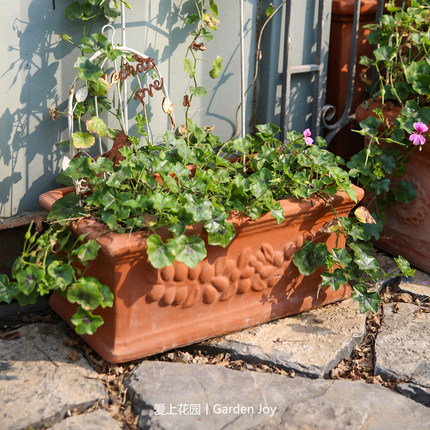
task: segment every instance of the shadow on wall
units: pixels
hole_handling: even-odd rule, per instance
[[[6,107],[0,117],[0,166],[4,165],[0,171],[0,215],[11,216],[26,210],[34,210],[39,208],[38,199],[39,194],[55,186],[54,175],[55,168],[62,152],[54,146],[65,126],[63,121],[54,123],[47,112],[51,106],[59,104],[59,98],[65,98],[57,93],[58,83],[59,61],[71,50],[65,42],[61,43],[54,27],[64,26],[64,5],[53,10],[51,0],[32,0],[27,8],[16,2],[8,13],[16,17],[10,21],[5,15],[2,20],[3,28],[10,36],[6,39],[9,44],[3,51],[7,50],[6,59],[0,72],[0,87],[3,95],[0,99],[0,107]]]
[[[195,0],[165,0],[161,2],[153,0],[135,5],[135,14],[127,13],[127,44],[154,58],[168,84],[170,97],[174,105],[176,122],[178,126],[185,122],[185,108],[183,104],[183,97],[185,93],[189,94],[189,86],[194,84],[184,71],[183,59],[191,39],[190,32],[195,26],[185,24],[185,18],[196,12]],[[201,126],[214,125],[216,134],[227,140],[235,130],[235,112],[240,100],[239,3],[218,2],[219,12],[218,18],[221,22],[218,31],[213,31],[213,39],[205,44],[207,48],[204,54],[198,53],[197,57],[204,61],[198,61],[196,77],[198,85],[207,89],[207,96],[200,98],[194,96],[189,114],[191,118]],[[255,21],[258,0],[248,0],[245,4],[245,46],[247,85],[252,81],[252,73],[254,69],[255,45]],[[217,55],[221,55],[223,70],[215,80],[208,76]],[[247,117],[251,117],[251,106],[252,92],[247,96]],[[166,125],[161,133],[154,129],[154,136],[159,137],[164,133]],[[148,112],[156,117],[158,106]],[[158,126],[164,124],[156,120]],[[133,21],[137,15],[139,20]]]

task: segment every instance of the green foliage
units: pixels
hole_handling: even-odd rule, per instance
[[[427,0],[417,0],[407,6],[397,7],[394,0],[390,0],[387,4],[387,12],[383,15],[379,25],[373,24],[364,26],[372,31],[367,37],[370,43],[375,45],[372,58],[366,57],[361,57],[360,63],[368,68],[375,68],[378,76],[378,84],[377,95],[381,95],[383,104],[386,100],[393,100],[403,106],[407,100],[414,100],[423,105],[428,103],[430,95],[429,59],[430,47],[429,31],[430,27],[430,6]]]
[[[293,262],[299,270],[302,275],[308,276],[315,272],[318,267],[324,265],[329,254],[326,244],[322,243],[306,242],[298,252],[296,252],[293,258]]]
[[[74,201],[76,207],[107,225],[109,229],[121,232],[143,230],[148,232],[147,250],[150,263],[156,268],[161,268],[179,261],[193,268],[206,257],[206,248],[202,239],[187,232],[192,225],[202,223],[209,245],[227,247],[236,234],[227,217],[232,210],[240,211],[255,219],[268,211],[280,224],[284,219],[284,212],[278,200],[291,197],[306,198],[318,195],[326,201],[338,191],[343,189],[355,202],[357,197],[346,172],[339,167],[340,159],[324,149],[324,141],[317,138],[317,145],[307,146],[301,133],[288,132],[286,145],[276,139],[279,128],[272,124],[258,125],[256,135],[230,140],[215,151],[211,143],[219,140],[190,120],[190,143],[170,132],[164,134],[164,147],[145,146],[122,149],[123,160],[116,166],[100,157],[94,162],[72,161],[65,173],[75,178],[80,177],[91,190],[90,194]],[[348,282],[355,287],[354,297],[358,300],[363,311],[374,309],[378,302],[375,295],[364,290],[365,282],[372,282],[383,275],[366,242],[379,233],[380,225],[368,224],[351,219],[338,218],[334,212],[333,233],[348,237],[348,247],[329,250],[324,243],[306,242],[293,258],[293,262],[304,276],[312,275],[320,266],[327,268],[321,275],[321,285],[336,289]],[[94,304],[84,304],[89,299],[80,288],[78,298],[73,288],[73,300],[81,300],[81,306],[88,311],[100,298],[100,294],[94,293]],[[77,247],[73,255],[79,255],[86,261],[84,250],[92,246],[88,243]],[[393,163],[387,157],[381,163],[387,171],[394,171]],[[107,182],[94,174],[102,171],[104,165],[110,176]],[[161,228],[170,233],[167,237],[158,233]],[[190,163],[196,164],[192,171],[187,167]],[[95,257],[97,251],[95,247],[90,257]],[[153,179],[157,174],[161,181]]]
[[[45,295],[54,290],[79,307],[71,320],[78,334],[93,334],[103,321],[96,309],[113,306],[113,296],[109,287],[87,273],[100,248],[97,242],[82,236],[76,237],[73,232],[74,221],[89,217],[117,233],[145,232],[149,262],[157,269],[169,266],[178,261],[192,268],[207,256],[205,240],[209,245],[228,247],[236,233],[228,215],[235,210],[255,219],[269,212],[279,225],[286,218],[280,200],[292,197],[302,199],[318,197],[331,207],[331,197],[342,190],[356,203],[357,196],[347,172],[340,167],[344,161],[324,149],[326,144],[322,138],[316,138],[315,145],[307,146],[301,133],[288,132],[286,142],[281,142],[274,136],[281,130],[274,124],[257,125],[255,135],[222,142],[206,128],[201,128],[187,116],[192,97],[203,97],[208,92],[196,81],[197,54],[206,50],[204,43],[210,41],[218,27],[218,8],[214,0],[196,0],[196,12],[185,18],[185,24],[193,26],[192,38],[182,63],[190,79],[189,94],[184,100],[186,107],[186,124],[184,138],[169,131],[165,133],[163,145],[154,145],[149,141],[144,116],[136,116],[137,136],[129,136],[132,145],[121,149],[121,160],[116,164],[104,156],[94,160],[84,155],[71,160],[62,177],[72,179],[82,193],[70,193],[55,202],[48,217],[49,227],[42,233],[27,234],[23,253],[15,262],[11,279],[0,274],[0,301],[9,302],[15,298],[21,304],[34,303],[38,295]],[[332,233],[348,237],[348,247],[329,250],[324,243],[306,242],[292,260],[302,275],[311,275],[322,265],[321,285],[337,289],[347,282],[351,284],[362,311],[376,310],[379,298],[366,290],[365,282],[375,280],[381,271],[365,242],[380,232],[380,228],[348,219],[339,219],[333,207]],[[94,144],[96,136],[114,138],[116,134],[97,115],[101,109],[111,110],[111,105],[106,96],[110,86],[101,68],[105,58],[113,60],[121,54],[103,34],[91,33],[91,24],[87,35],[84,31],[80,46],[81,53],[74,65],[85,85],[75,93],[75,118],[79,120],[79,130],[72,135],[72,146],[86,150]],[[358,158],[351,161],[351,176],[375,178],[374,189],[380,193],[388,192],[385,175],[398,171],[396,155],[382,153],[373,145],[364,159]],[[73,20],[91,21],[101,16],[111,21],[119,15],[121,1],[81,0],[70,3],[66,8],[66,18]],[[428,72],[422,63],[409,69],[405,87],[395,87],[399,94],[414,88],[423,96],[428,81],[420,76]],[[405,201],[413,197],[414,191],[405,181],[398,181],[397,197]],[[365,121],[363,134],[371,134],[376,142],[381,118]],[[214,79],[222,73],[222,59],[217,55],[208,74]],[[376,54],[380,61],[388,63],[396,56],[392,49],[382,49]],[[404,106],[415,115],[430,115],[416,102]],[[402,139],[413,126],[405,120],[393,138]],[[412,274],[412,269],[399,256],[398,265],[402,273]],[[197,223],[204,232],[204,239],[192,233]],[[86,131],[81,130],[81,118],[85,115],[93,117],[86,122]],[[102,55],[92,62],[86,57],[99,50]],[[270,18],[275,10],[271,4],[265,13]],[[66,33],[62,39],[75,44]]]
[[[88,21],[98,17],[98,16],[103,15],[108,21],[116,19],[120,14],[120,4],[121,2],[125,4],[127,8],[131,8],[130,4],[123,0],[116,0],[112,1],[106,0],[81,0],[79,1],[74,1],[67,6],[65,10],[65,17],[70,20],[79,19],[83,21]]]
[[[84,275],[90,262],[97,256],[99,245],[93,240],[85,241],[84,235],[76,238],[69,227],[61,222],[54,222],[42,233],[32,232],[32,224],[28,229],[22,254],[13,265],[12,276],[16,281],[12,281],[4,274],[0,274],[0,301],[10,303],[14,298],[22,305],[33,303],[39,295],[47,295],[52,291],[56,291],[67,298],[70,302],[78,304],[78,310],[72,319],[79,334],[92,334],[103,321],[101,317],[92,315],[90,311],[100,307],[113,306],[113,295],[110,289],[96,278]],[[61,213],[65,207],[69,207],[68,213],[76,213],[76,205],[80,197],[70,194],[54,203],[58,216],[63,220]]]
[[[86,334],[89,335],[94,334],[98,327],[103,324],[103,320],[101,316],[92,314],[92,311],[85,310],[81,307],[79,307],[76,313],[72,316],[71,321],[75,326],[76,333],[82,335]]]

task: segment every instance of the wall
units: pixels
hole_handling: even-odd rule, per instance
[[[80,23],[71,23],[64,20],[64,10],[69,1],[59,0],[2,0],[4,5],[0,21],[0,48],[2,55],[0,66],[0,217],[9,217],[23,212],[39,209],[38,195],[59,185],[55,181],[63,155],[68,151],[57,147],[54,143],[68,138],[66,117],[52,121],[48,113],[50,106],[57,106],[60,111],[66,111],[69,87],[75,76],[73,65],[80,51],[58,38],[64,32],[79,40]],[[183,71],[182,59],[189,41],[183,18],[186,12],[194,8],[194,0],[131,0],[133,11],[126,10],[127,32],[127,45],[153,58],[166,80],[171,99],[174,103],[177,126],[184,122],[182,97],[190,82]],[[209,94],[192,105],[192,118],[201,125],[215,125],[214,132],[224,140],[232,136],[235,129],[235,115],[240,96],[239,1],[218,0],[220,27],[203,56],[211,62],[219,54],[223,60],[223,72],[214,81],[207,75],[212,65],[203,62],[198,73],[199,84],[207,88]],[[246,123],[271,121],[279,124],[282,53],[283,47],[283,19],[279,13],[265,37],[263,52],[266,60],[260,63],[262,82],[258,97],[253,100],[252,91],[247,98]],[[257,24],[260,14],[270,2],[266,0],[248,0],[244,3],[245,29],[245,54],[246,88],[253,79]],[[312,54],[315,36],[312,32],[315,25],[314,0],[306,0],[305,9],[302,2],[296,2],[296,13],[303,24],[297,24],[296,62],[309,61],[301,57]],[[290,124],[295,128],[304,129],[310,121],[309,114],[311,101],[307,93],[309,77],[305,77],[293,87],[297,107]],[[160,109],[161,95],[156,93],[147,106],[154,140],[158,141],[168,125],[167,117]],[[120,26],[116,24],[115,41],[120,41]],[[139,112],[140,106],[132,103],[130,113]],[[94,27],[94,31],[100,31],[102,25]]]
[[[265,58],[261,76],[258,100],[259,107],[258,114],[259,122],[272,121],[281,124],[281,103],[283,78],[283,65],[285,52],[284,33],[286,14],[286,7],[284,7],[282,13],[277,15],[265,33],[262,43],[263,54]],[[296,0],[290,2],[292,6],[291,15],[290,66],[293,67],[310,64],[317,64],[317,44],[318,8],[321,2],[326,0]],[[291,78],[290,113],[287,123],[288,130],[296,130],[301,131],[312,125],[316,121],[312,117],[313,106],[316,101],[315,85],[317,84],[317,75],[312,72],[306,73],[293,74]],[[327,25],[323,28],[322,47],[324,68],[326,72],[328,57],[328,49],[330,32],[331,4],[329,0],[325,12],[324,21]],[[324,101],[325,93],[325,84],[321,95]],[[281,4],[277,1],[275,5]]]

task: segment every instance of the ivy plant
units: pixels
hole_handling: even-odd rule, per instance
[[[48,216],[48,226],[44,232],[27,233],[23,253],[14,264],[12,279],[0,275],[0,301],[9,302],[16,298],[20,304],[34,303],[37,296],[55,291],[77,306],[77,311],[71,320],[79,334],[92,334],[103,321],[101,317],[92,312],[99,307],[112,306],[112,292],[100,280],[87,275],[88,264],[97,257],[99,249],[97,242],[73,234],[72,225],[86,217],[103,224],[108,230],[126,234],[140,231],[146,234],[148,258],[153,267],[159,269],[178,261],[192,268],[207,256],[205,241],[199,236],[190,234],[190,227],[199,223],[204,229],[209,245],[227,247],[235,237],[234,227],[228,216],[233,212],[240,212],[255,220],[268,212],[279,224],[286,218],[279,200],[291,198],[300,199],[318,198],[333,210],[333,219],[322,232],[347,237],[347,248],[334,247],[330,252],[325,244],[310,240],[294,255],[293,262],[301,274],[309,276],[323,265],[320,287],[329,286],[335,290],[348,281],[353,288],[353,297],[359,302],[361,311],[376,310],[379,300],[378,294],[367,291],[366,285],[384,275],[372,254],[369,239],[380,232],[371,215],[362,208],[357,209],[355,218],[339,217],[332,205],[332,197],[341,190],[357,203],[357,196],[347,171],[343,169],[343,160],[326,150],[326,142],[321,138],[312,139],[309,128],[302,133],[288,132],[284,143],[275,138],[281,129],[270,123],[256,126],[255,134],[223,142],[207,128],[202,128],[186,115],[185,129],[177,133],[168,130],[158,144],[151,143],[146,128],[146,115],[136,115],[137,135],[129,136],[114,160],[107,156],[91,157],[85,151],[95,144],[96,136],[118,138],[118,131],[110,130],[96,114],[94,96],[98,98],[98,105],[110,110],[111,106],[105,96],[108,89],[101,66],[104,57],[115,60],[120,54],[103,35],[92,33],[91,27],[85,31],[79,46],[81,53],[74,66],[86,84],[76,95],[74,114],[79,123],[79,130],[74,134],[70,143],[81,150],[80,156],[71,159],[62,175],[80,186],[55,202]],[[193,83],[183,100],[188,109],[193,96],[203,95],[205,91],[196,81],[197,51],[204,51],[204,44],[218,28],[218,9],[214,0],[196,2],[196,13],[187,16],[186,25],[193,25],[192,38],[184,59],[184,68]],[[102,15],[111,20],[119,11],[120,1],[80,0],[69,5],[66,10],[68,18],[88,22]],[[213,62],[210,77],[215,78],[222,71],[221,58],[217,56]],[[399,258],[398,265],[401,272],[410,275],[412,271],[407,262]],[[90,62],[86,55],[101,49],[102,55],[98,61]],[[85,115],[89,118],[84,124],[80,119]],[[273,16],[272,6],[267,15]],[[358,173],[365,175],[365,168]]]
[[[372,202],[379,219],[383,220],[385,207],[392,202],[409,203],[416,195],[416,191],[412,183],[403,178],[411,154],[422,149],[430,120],[430,42],[429,38],[430,26],[430,5],[428,0],[413,0],[409,2],[403,2],[401,7],[394,0],[390,0],[386,6],[386,10],[379,23],[365,26],[371,30],[367,38],[374,48],[372,57],[363,56],[359,62],[376,72],[376,86],[371,88],[373,99],[380,100],[381,106],[369,113],[368,118],[360,122],[359,133],[368,139],[364,149],[352,157],[348,165],[350,174],[372,197]],[[384,111],[398,108],[398,116],[392,120],[384,117]],[[361,106],[366,108],[367,101]]]

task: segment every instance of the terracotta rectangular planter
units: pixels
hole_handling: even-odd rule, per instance
[[[376,243],[378,247],[395,256],[401,255],[408,260],[414,266],[430,274],[430,156],[430,149],[428,141],[422,148],[422,151],[415,151],[410,155],[410,159],[405,173],[402,179],[413,183],[417,196],[408,204],[397,202],[388,205],[386,209],[386,219],[384,228],[381,237]]]
[[[421,147],[421,151],[415,150],[410,154],[406,172],[401,178],[392,177],[392,182],[394,186],[400,178],[413,183],[417,196],[407,204],[399,202],[392,202],[385,208],[386,218],[383,231],[379,240],[375,242],[376,246],[394,256],[402,255],[414,266],[430,274],[430,144],[429,133],[426,133],[426,143]],[[358,123],[370,116],[376,116],[373,110],[382,106],[378,100],[367,104],[365,109],[360,105],[355,112]],[[383,108],[384,120],[389,124],[393,124],[401,109],[399,105],[389,109]],[[370,142],[366,137],[365,144]]]
[[[269,213],[255,222],[238,214],[231,218],[236,231],[236,237],[228,247],[209,246],[207,258],[192,270],[180,262],[157,271],[150,264],[147,257],[145,233],[121,234],[107,232],[105,227],[91,220],[83,220],[76,228],[76,234],[88,233],[88,237],[97,240],[101,247],[98,257],[90,266],[87,274],[98,278],[110,287],[114,295],[114,307],[95,311],[104,318],[105,322],[94,335],[84,337],[87,342],[100,356],[112,363],[125,362],[249,327],[288,315],[294,314],[347,298],[350,294],[350,286],[343,286],[336,292],[329,288],[322,288],[317,298],[317,292],[321,270],[308,277],[302,277],[291,261],[295,251],[299,249],[305,240],[315,238],[331,247],[335,245],[335,236],[318,232],[324,223],[333,219],[331,209],[320,200],[299,200],[292,199],[281,201],[287,219],[279,226]],[[77,308],[59,296],[53,293],[50,302],[51,307],[68,322]],[[340,216],[347,216],[354,204],[343,192],[335,196],[333,204]],[[50,211],[52,203],[66,193],[67,188],[44,193],[40,198],[41,205]],[[362,189],[357,189],[359,200],[363,194]],[[201,230],[204,239],[203,228],[196,226],[195,231]],[[338,246],[344,246],[344,242],[340,240]]]

